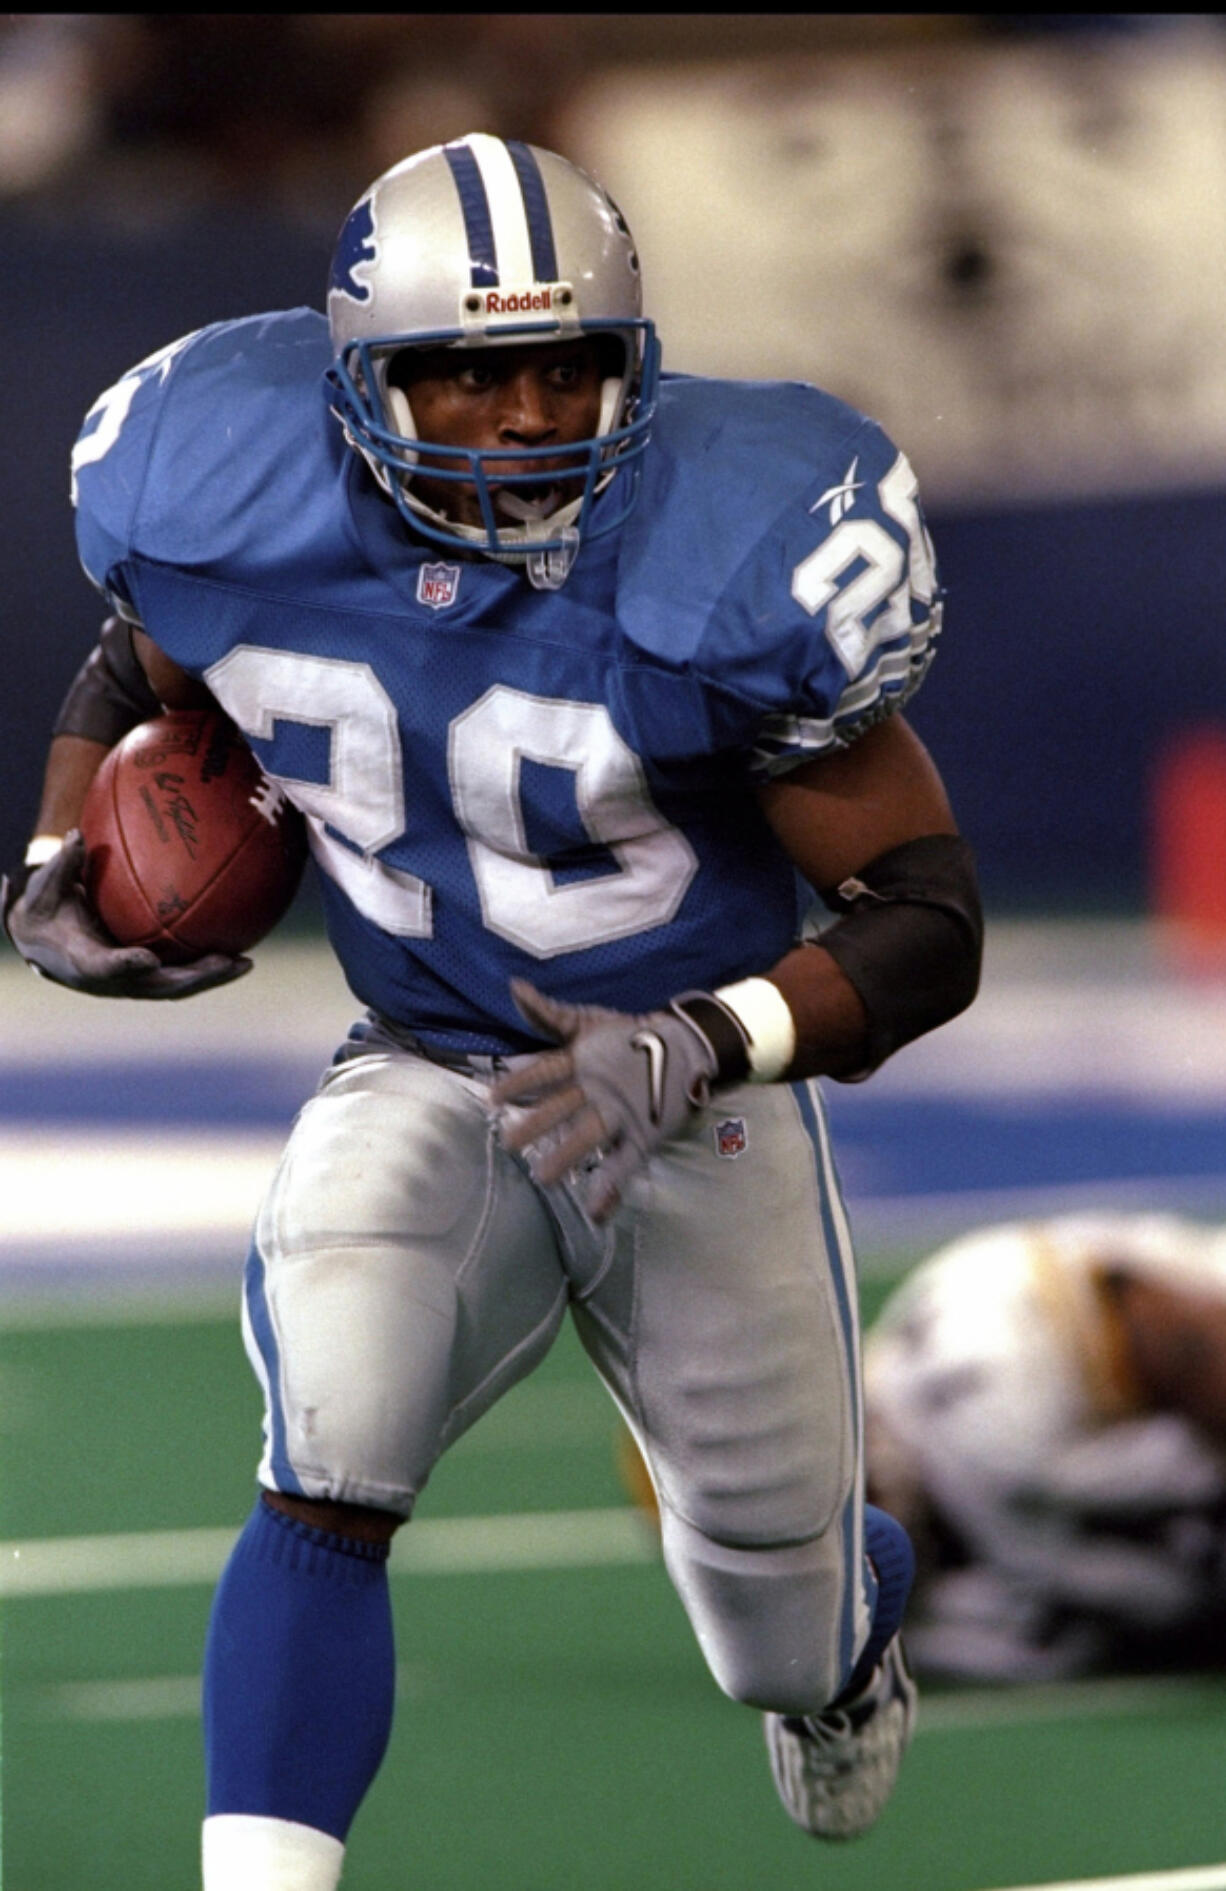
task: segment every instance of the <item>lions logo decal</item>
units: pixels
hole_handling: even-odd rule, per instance
[[[378,255],[371,199],[367,196],[356,205],[344,224],[334,256],[328,293],[341,293],[361,305],[371,300],[371,289],[367,281],[360,279],[359,273],[374,263]]]

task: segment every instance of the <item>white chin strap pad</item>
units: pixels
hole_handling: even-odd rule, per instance
[[[598,435],[604,435],[612,431],[616,423],[624,386],[624,377],[607,377],[602,384],[598,426]]]
[[[385,406],[389,420],[393,423],[394,430],[406,439],[415,440],[419,437],[417,431],[408,396],[403,389],[387,384],[385,388]]]

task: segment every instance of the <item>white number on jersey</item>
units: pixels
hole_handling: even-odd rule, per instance
[[[71,455],[72,503],[77,504],[77,477],[81,467],[99,462],[115,444],[137,393],[148,378],[157,370],[164,379],[174,358],[199,331],[194,331],[153,353],[126,373],[100,396],[86,414],[82,429],[95,417],[98,423],[92,432],[78,438]]]
[[[825,607],[827,636],[852,680],[862,672],[876,646],[910,632],[912,600],[930,604],[936,589],[932,548],[916,505],[917,482],[908,461],[901,452],[876,489],[882,510],[908,534],[910,558],[883,525],[870,518],[842,518],[820,545],[793,569],[791,594],[811,617]]]
[[[403,768],[395,707],[375,672],[365,663],[282,652],[241,644],[205,673],[211,689],[248,738],[270,741],[276,720],[294,721],[329,730],[329,780],[324,784],[293,782],[293,798],[308,820],[315,857],[367,917],[397,937],[428,937],[431,931],[430,890],[419,878],[374,859],[375,854],[405,832]],[[328,824],[354,843],[350,848],[327,831]]]
[[[464,834],[487,928],[538,958],[605,943],[667,922],[676,913],[698,867],[690,842],[653,805],[640,760],[619,736],[605,705],[542,698],[499,684],[451,722],[448,761],[453,806]],[[321,784],[282,779],[309,822],[316,859],[368,919],[399,937],[431,936],[431,888],[420,879],[375,857],[406,832],[404,773],[394,705],[369,664],[238,646],[206,673],[204,680],[247,736],[270,741],[276,721],[294,721],[330,730],[329,780]],[[561,885],[527,845],[519,776],[524,757],[572,772],[580,819],[591,841],[608,848],[615,864],[607,874]],[[328,828],[347,836],[347,847]]]
[[[685,836],[665,821],[651,801],[640,760],[620,737],[605,705],[541,698],[499,684],[451,724],[449,762],[454,808],[464,830],[486,927],[540,958],[612,940],[662,924],[673,917],[698,865]],[[608,847],[617,863],[616,873],[559,886],[526,847],[519,776],[524,757],[572,771],[579,814],[589,838]]]

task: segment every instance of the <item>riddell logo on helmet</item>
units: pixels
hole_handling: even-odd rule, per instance
[[[553,291],[549,288],[539,291],[525,291],[508,294],[498,291],[486,292],[485,305],[488,313],[516,313],[553,308]]]
[[[534,313],[539,312],[552,313],[569,308],[575,299],[570,284],[543,284],[520,290],[491,289],[471,292],[464,297],[464,309],[467,314],[490,316]]]

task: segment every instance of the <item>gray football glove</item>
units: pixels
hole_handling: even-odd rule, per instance
[[[713,1007],[727,1020],[730,1014],[707,994],[687,994],[664,1009],[638,1015],[556,1001],[519,978],[510,984],[517,1007],[530,1025],[558,1041],[561,1048],[544,1052],[496,1080],[490,1092],[495,1105],[528,1102],[524,1116],[502,1128],[503,1145],[515,1152],[527,1151],[534,1177],[550,1186],[600,1149],[607,1152],[589,1187],[586,1207],[593,1221],[602,1222],[614,1212],[626,1181],[660,1146],[683,1132],[709,1098],[714,1082],[742,1072],[723,1068],[712,1038],[681,1003]]]
[[[0,881],[0,904],[6,929],[16,950],[37,973],[55,983],[92,995],[152,999],[178,999],[230,982],[251,969],[252,960],[212,954],[186,965],[164,966],[148,948],[117,946],[91,909],[80,882],[86,847],[78,829],[71,831],[53,858],[27,875],[20,873]]]

